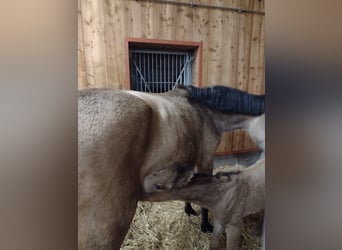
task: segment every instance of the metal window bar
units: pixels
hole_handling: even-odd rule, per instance
[[[130,63],[131,89],[133,90],[157,93],[165,92],[173,89],[177,85],[191,85],[191,63],[193,59],[192,52],[176,51],[160,51],[136,49],[130,49]]]
[[[139,76],[141,80],[140,81],[136,81],[135,88],[135,90],[142,91],[142,87],[143,85],[146,93],[146,87],[148,90],[148,92],[152,92],[151,91],[148,85],[148,84],[145,80],[145,79],[135,61],[136,60],[132,60],[132,64],[133,64],[136,70],[135,75],[133,75],[133,80],[135,80],[139,78]]]

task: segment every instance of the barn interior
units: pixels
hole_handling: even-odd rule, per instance
[[[243,0],[239,1],[229,0],[126,0],[99,1],[78,0],[78,89],[91,88],[110,88],[162,93],[173,87],[175,83],[205,87],[217,85],[227,86],[258,95],[265,94],[264,46],[265,12],[264,0]],[[158,203],[140,202],[132,224],[121,249],[208,249],[210,234],[202,233],[200,229],[200,216],[187,216],[184,212],[184,203],[177,201]],[[260,156],[257,146],[244,130],[225,132],[217,149],[214,164],[215,169],[227,169],[238,166],[247,167],[253,164]],[[243,250],[260,249],[260,236],[254,232],[261,218],[261,214],[246,218],[240,245]],[[175,60],[169,68],[173,69],[168,80],[166,63]],[[199,214],[200,207],[194,206]],[[222,250],[224,247],[224,239],[222,239]]]

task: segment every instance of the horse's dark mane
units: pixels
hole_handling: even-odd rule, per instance
[[[192,86],[188,86],[186,87],[188,94],[188,99],[193,102],[198,103],[207,107],[214,110],[225,113],[235,113],[253,115],[260,115],[264,113],[265,99],[265,95],[255,95],[225,86],[218,86],[203,88],[199,88]]]

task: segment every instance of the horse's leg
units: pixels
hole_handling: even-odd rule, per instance
[[[263,224],[262,229],[262,233],[261,240],[262,242],[261,241],[261,246],[262,248],[260,249],[265,250],[265,217],[263,220],[262,226]]]
[[[214,227],[212,237],[211,235],[210,248],[212,250],[218,250],[219,248],[220,239],[224,230],[224,227],[216,221],[214,221]]]
[[[226,227],[226,250],[238,250],[239,243],[239,239],[241,234],[241,231],[240,226],[234,226],[230,224],[227,224]]]
[[[204,208],[200,209],[202,210],[202,216],[201,229],[203,233],[209,232],[213,232],[213,226],[209,223],[208,214],[208,209]]]
[[[122,242],[123,242],[128,231],[132,220],[134,216],[137,205],[137,200],[133,201],[134,200],[129,200],[131,201],[128,201],[124,204],[121,203],[121,207],[119,208],[120,212],[116,216],[115,222],[112,230],[113,234],[112,235],[114,236],[112,240],[112,249],[120,249]]]
[[[261,217],[260,222],[259,220],[256,228],[256,234],[258,237],[262,236],[262,234],[264,226],[264,212]]]
[[[213,227],[210,223],[208,217],[208,209],[202,208],[201,209],[201,213],[202,217],[201,224],[201,231],[204,233],[208,232],[212,232],[213,231]],[[193,215],[198,216],[198,215],[194,209],[192,208],[191,203],[185,202],[185,209],[184,209],[186,214],[190,216],[191,215]]]
[[[210,223],[208,217],[208,209],[202,207],[201,210],[202,219],[201,222],[201,231],[204,233],[213,231],[213,227]],[[204,168],[203,166],[198,165],[198,172],[209,175],[212,175],[213,167],[213,159],[210,159],[212,160],[208,161],[212,163],[205,165],[209,167]]]
[[[120,249],[120,247],[128,230],[135,211],[137,202],[132,199],[127,201],[123,199],[119,206],[115,206],[107,199],[96,199],[90,206],[85,209],[83,209],[79,215],[79,232],[78,237],[79,242],[78,249],[80,250],[101,249],[105,250],[109,249],[114,250]],[[101,203],[101,207],[97,205]]]
[[[185,208],[184,210],[185,212],[188,216],[193,215],[198,216],[198,215],[194,209],[192,208],[191,203],[187,202],[185,202]]]

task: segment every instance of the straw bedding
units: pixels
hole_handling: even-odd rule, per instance
[[[201,250],[209,249],[210,238],[211,234],[201,232],[200,226],[201,220],[201,216],[188,216],[184,211],[184,202],[180,201],[169,201],[167,202],[139,202],[136,212],[128,233],[121,247],[122,250],[151,250],[163,249],[168,250],[178,250],[182,249]],[[254,215],[249,216],[244,219],[244,225],[242,231],[242,236],[240,240],[240,249],[245,250],[252,250],[261,249],[261,238],[256,231],[262,221],[262,212]],[[222,167],[215,169],[215,172],[231,170],[231,167]],[[221,245],[220,249],[225,249],[225,235],[221,240]],[[192,204],[194,208],[199,215],[201,210],[199,206]],[[210,220],[212,221],[211,215],[209,215]]]

